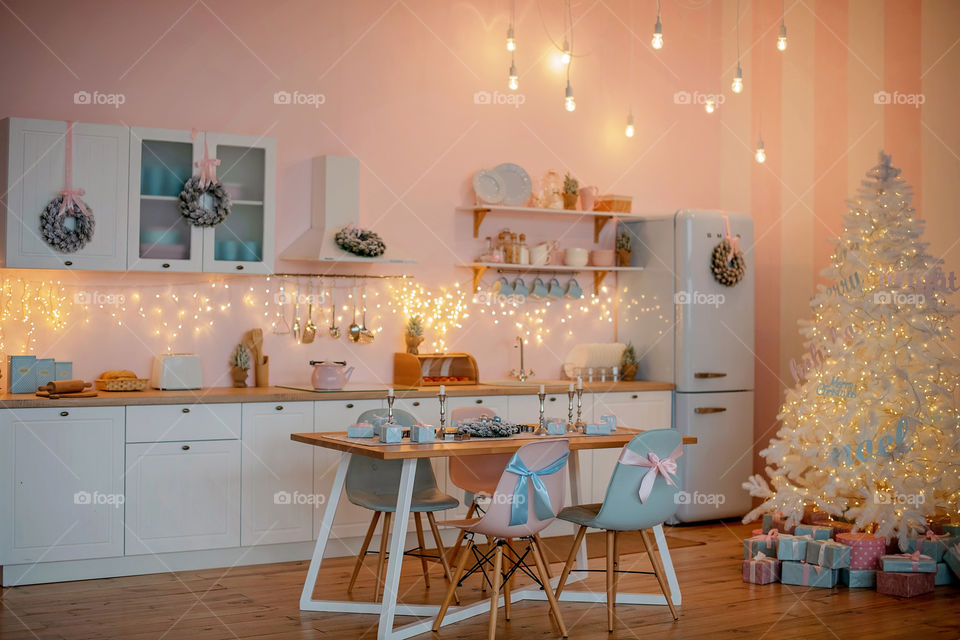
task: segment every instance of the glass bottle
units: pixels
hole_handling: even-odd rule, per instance
[[[510,246],[509,252],[510,258],[509,263],[514,264],[519,264],[519,244],[518,237],[516,233],[511,233],[510,235],[509,248]]]
[[[506,262],[506,241],[505,239],[506,235],[506,231],[501,231],[498,236],[497,242],[495,247],[495,251],[497,256],[497,262]]]
[[[519,236],[518,264],[525,265],[530,265],[530,257],[529,248],[526,243],[526,235],[521,233]]]
[[[481,262],[495,262],[495,252],[492,237],[488,236],[485,238],[486,242],[486,248],[484,252],[481,256],[479,260]]]

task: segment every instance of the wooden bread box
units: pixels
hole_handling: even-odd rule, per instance
[[[445,385],[451,386],[460,385],[473,385],[478,383],[479,378],[476,360],[470,354],[462,353],[414,354],[395,352],[393,382],[396,387],[414,388]]]

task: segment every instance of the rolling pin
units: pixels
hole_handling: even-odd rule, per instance
[[[82,392],[85,388],[92,387],[93,382],[86,382],[81,379],[75,379],[73,380],[66,380],[52,381],[44,385],[38,387],[37,391],[44,391],[55,394],[71,393]]]

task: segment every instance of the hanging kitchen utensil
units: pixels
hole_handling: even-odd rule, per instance
[[[286,310],[285,305],[288,297],[285,290],[285,281],[281,286],[281,292],[278,298],[278,302],[280,307],[279,312],[279,316],[280,322],[274,326],[273,333],[277,335],[284,335],[292,333],[292,329],[290,324],[286,318]]]
[[[294,322],[292,330],[295,340],[300,341],[300,332],[301,326],[300,322],[299,309],[300,291],[299,280],[297,280],[296,290],[294,301]]]
[[[328,332],[331,338],[338,339],[340,336],[340,329],[336,323],[336,317],[337,311],[334,296],[334,288],[331,286],[331,314],[330,325],[328,329]]]
[[[360,331],[360,342],[365,343],[370,343],[374,341],[375,335],[365,326],[365,319],[367,307],[366,298],[366,285],[364,285],[362,291],[362,317]]]
[[[307,321],[303,331],[302,339],[302,343],[309,344],[314,341],[316,333],[316,326],[312,320],[313,302],[313,284],[311,280],[308,285],[308,312]]]
[[[357,315],[357,293],[355,287],[352,293],[353,301],[353,320],[349,328],[349,337],[353,342],[357,342],[360,340],[361,332],[360,326],[356,323]]]

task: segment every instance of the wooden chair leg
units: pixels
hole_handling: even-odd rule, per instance
[[[447,560],[446,552],[435,517],[434,512],[427,512],[427,519],[435,541],[439,558],[444,570],[444,573],[447,580],[452,582],[453,578],[451,570]],[[454,595],[456,603],[460,604],[459,592],[455,590]]]
[[[417,539],[420,552],[420,559],[423,576],[424,578],[425,588],[430,588],[428,561],[424,555],[426,551],[422,520],[422,514],[419,512],[414,513],[414,517]]]
[[[640,530],[641,537],[648,554],[656,576],[666,600],[671,613],[675,621],[679,619],[670,594],[670,589],[665,577],[665,572],[658,553],[654,548],[650,541],[646,530]]]
[[[551,610],[560,630],[562,637],[566,638],[568,634],[560,612],[557,599],[553,591],[550,587],[546,564],[536,537],[531,540],[533,546],[534,558],[537,565],[539,576],[544,585],[544,591],[549,602]]]
[[[620,579],[620,575],[621,541],[621,531],[615,531],[614,538],[614,598],[616,596]],[[613,603],[616,604],[615,598]]]
[[[390,533],[390,527],[392,519],[392,512],[386,512],[383,521],[383,526],[381,532],[381,536],[376,579],[374,601],[378,602],[380,598],[381,582],[383,575],[387,551],[386,553],[387,543]]]
[[[501,589],[503,556],[503,546],[498,544],[496,546],[493,573],[490,613],[488,632],[488,640],[495,640],[496,634],[497,619],[499,594]]]
[[[371,541],[381,514],[379,511],[374,511],[373,515],[358,556],[346,591],[350,593],[354,587]]]
[[[461,529],[458,534],[449,563],[454,566],[457,563],[464,539],[466,534],[465,530]],[[472,518],[476,510],[477,505],[475,501],[473,501],[468,509],[466,516],[466,519]]]
[[[548,579],[552,579],[552,573],[550,569],[550,566],[545,553],[545,548],[539,534],[534,534],[534,539],[535,539],[540,550],[541,556],[545,564],[545,568]]]
[[[509,621],[511,617],[511,585],[513,577],[511,574],[510,578],[503,581],[504,604],[505,620]],[[505,552],[505,556],[506,562],[503,564],[512,566],[513,561],[509,554]],[[510,548],[511,539],[507,538],[506,541],[507,549]]]
[[[459,559],[455,570],[453,574],[453,579],[450,584],[445,595],[443,602],[439,610],[432,629],[435,632],[439,630],[445,615],[453,599],[457,584],[463,575],[468,558],[470,557],[474,543],[471,539],[464,549]]]
[[[567,558],[557,585],[555,595],[559,599],[570,572],[575,562],[578,551],[587,530],[586,525],[581,525],[576,533],[573,544]]]
[[[615,603],[614,584],[614,576],[615,532],[611,530],[607,530],[605,538],[606,542],[605,546],[606,550],[606,583],[608,632],[614,631],[614,607]]]

